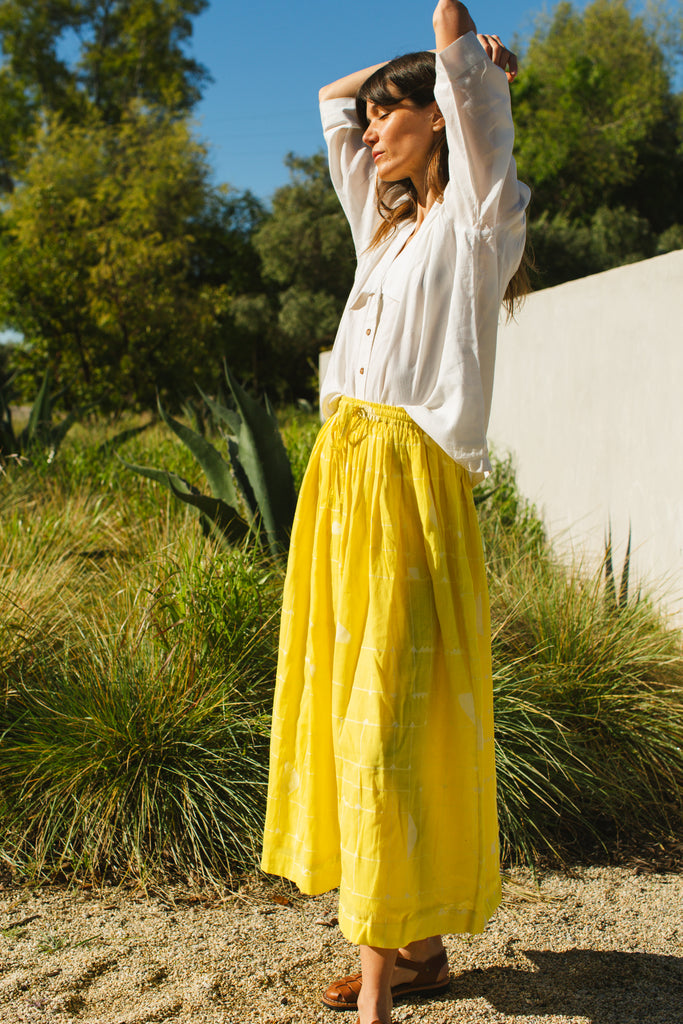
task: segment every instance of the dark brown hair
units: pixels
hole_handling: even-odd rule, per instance
[[[408,100],[419,108],[425,108],[435,101],[434,90],[436,78],[435,55],[428,51],[421,51],[396,58],[375,71],[363,84],[356,95],[356,109],[359,122],[363,131],[368,127],[367,102],[389,110],[403,100]],[[382,220],[371,242],[371,247],[377,246],[394,231],[401,222],[417,219],[417,191],[410,178],[392,182],[376,180],[377,206]],[[425,179],[426,190],[434,192],[439,202],[442,198],[449,179],[448,148],[445,129],[437,133],[428,160]],[[528,270],[529,263],[525,250],[520,265],[507,286],[503,302],[510,316],[530,289]]]

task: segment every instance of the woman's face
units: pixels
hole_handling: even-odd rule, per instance
[[[364,142],[371,150],[380,181],[390,182],[410,178],[417,187],[422,186],[429,157],[435,138],[435,133],[444,127],[444,120],[435,101],[426,108],[417,107],[408,99],[400,99],[395,106],[381,107],[369,100],[366,105],[366,114],[369,124],[362,137]]]

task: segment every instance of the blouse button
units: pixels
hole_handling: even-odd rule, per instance
[[[371,329],[369,328],[367,329],[366,330],[366,335],[370,335],[371,333]]]
[[[360,368],[359,372],[361,375],[364,374],[364,368]]]

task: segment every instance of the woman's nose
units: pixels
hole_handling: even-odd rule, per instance
[[[372,146],[376,142],[378,137],[376,131],[371,124],[367,128],[362,136],[362,140],[365,145]]]

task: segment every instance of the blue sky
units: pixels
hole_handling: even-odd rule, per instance
[[[412,50],[434,47],[431,19],[434,4],[412,0],[348,0],[344,3],[306,0],[268,5],[232,0],[213,0],[207,11],[196,19],[192,53],[208,67],[214,79],[197,111],[198,134],[210,144],[210,157],[217,181],[226,182],[239,190],[248,188],[264,199],[289,178],[282,159],[289,150],[307,156],[322,145],[317,108],[318,87],[349,72]],[[484,4],[469,7],[480,31],[496,32],[507,42],[516,34],[525,39],[531,32],[535,18],[549,7],[524,0],[492,0]]]

